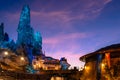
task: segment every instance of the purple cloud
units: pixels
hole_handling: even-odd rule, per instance
[[[73,1],[73,0],[63,3],[65,1],[57,1],[57,2],[54,0],[52,0],[56,2],[54,2],[46,3],[47,5],[40,4],[40,1],[39,0],[35,1],[32,5],[34,5],[34,9],[35,8],[39,6],[39,8],[36,8],[39,10],[34,10],[33,8],[33,14],[37,16],[37,15],[41,17],[41,16],[45,18],[47,18],[46,21],[49,17],[54,17],[54,20],[56,20],[55,18],[62,20],[60,19],[63,18],[62,21],[66,22],[66,20],[69,21],[78,19],[82,20],[87,18],[90,17],[90,18],[95,16],[99,14],[100,14],[100,12],[104,7],[107,3],[111,2],[113,0],[99,0],[95,1],[91,0],[79,0]],[[63,4],[61,7],[60,4]],[[57,5],[58,3],[58,7]],[[50,9],[52,10],[49,10]]]
[[[92,36],[92,34],[88,33],[77,33],[63,34],[62,33],[57,35],[56,36],[47,38],[48,37],[44,38],[43,39],[43,50],[47,50],[46,53],[48,55],[50,55],[54,57],[59,58],[64,56],[69,59],[68,60],[73,66],[73,64],[76,65],[72,62],[75,60],[77,60],[78,63],[79,59],[78,56],[79,58],[82,54],[83,55],[84,52],[81,50],[82,46],[83,45],[79,45],[81,44],[80,40],[88,38]],[[79,44],[78,42],[79,40]],[[76,66],[78,66],[77,64]]]
[[[80,39],[88,37],[89,36],[85,33],[72,33],[68,34],[59,34],[53,37],[48,38],[44,38],[43,43],[46,44],[55,44],[55,45],[65,41],[66,40],[71,40]]]

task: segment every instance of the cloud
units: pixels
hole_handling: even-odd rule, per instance
[[[53,37],[48,38],[44,38],[43,43],[46,44],[57,44],[65,41],[66,39],[68,41],[69,40],[73,41],[72,40],[80,39],[88,37],[89,36],[85,33],[70,33],[68,34],[59,34]]]
[[[76,23],[80,25],[84,23],[85,24],[84,22],[95,19],[101,12],[105,5],[112,1],[113,0],[78,0],[74,1],[74,0],[69,1],[69,0],[64,1],[58,0],[59,1],[54,0],[48,1],[50,0],[43,1],[45,0],[36,0],[34,1],[29,1],[30,6],[31,10],[31,16],[32,20],[31,21],[34,26],[37,27],[40,25],[43,26],[42,29],[47,30],[45,29],[50,30],[55,30],[59,29],[59,31],[68,30],[74,30],[76,26],[73,26],[75,22]],[[5,13],[5,12],[8,14],[3,14],[3,16],[9,15],[11,16],[6,16],[10,18],[8,19],[13,19],[14,17],[14,21],[16,18],[19,19],[19,15],[15,16],[16,14],[20,14],[20,12],[21,11],[17,10],[18,11],[14,13],[12,12],[13,13],[4,10],[3,12]],[[15,9],[13,8],[12,10],[16,10],[16,7]],[[22,1],[21,4],[23,4]],[[17,8],[19,9],[21,8]],[[2,13],[1,11],[0,13]]]
[[[64,11],[59,11],[55,12],[57,11],[49,12],[36,12],[32,11],[31,14],[34,18],[34,20],[38,20],[39,17],[39,23],[40,21],[41,25],[47,25],[47,28],[49,26],[53,27],[59,25],[64,26],[69,25],[69,23],[71,19],[69,16],[69,13]]]
[[[82,49],[82,45],[80,45],[82,40],[85,39],[86,39],[92,36],[92,34],[88,33],[72,33],[66,34],[60,33],[62,34],[57,34],[56,36],[43,38],[43,51],[44,49],[47,53],[51,53],[56,54],[56,52],[60,52],[58,51],[62,52],[68,51],[68,53],[72,53],[70,52],[75,53],[84,51],[80,49]],[[61,53],[63,55],[65,54],[63,53],[63,54]]]
[[[104,0],[104,4],[108,4],[109,3],[113,1],[111,0]]]
[[[93,20],[99,16],[103,9],[108,3],[112,1],[113,0],[79,0],[73,1],[75,0],[67,1],[69,0],[63,1],[59,0],[59,1],[54,0],[46,2],[46,4],[44,1],[42,2],[38,0],[35,1],[34,0],[32,4],[33,8],[31,12],[33,21],[33,23],[37,22],[39,25],[44,26],[44,29],[53,30],[59,29],[59,31],[65,30],[69,29],[70,31],[71,29],[74,30],[74,27],[77,27],[72,25],[74,25],[74,23],[80,24],[78,25],[87,24],[84,22],[88,21]]]

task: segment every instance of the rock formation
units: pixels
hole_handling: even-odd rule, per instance
[[[5,24],[1,23],[0,28],[0,42],[4,40],[4,25]]]
[[[70,66],[70,64],[68,63],[66,58],[64,57],[63,56],[60,60],[61,69],[63,70],[67,70]]]
[[[24,6],[21,13],[19,23],[17,30],[18,34],[17,45],[19,46],[23,44],[25,45],[29,45],[29,44],[33,45],[33,41],[32,43],[33,39],[33,37],[34,35],[32,27],[30,25],[30,8],[28,6]]]
[[[34,35],[34,31],[30,24],[30,8],[28,6],[24,6],[21,13],[19,22],[18,29],[17,28],[18,33],[17,46],[25,45],[28,46],[32,46],[33,48],[33,50],[37,51],[35,52],[34,53],[33,55],[39,54],[37,55],[41,54],[42,46],[42,38],[39,32],[36,32]]]
[[[18,34],[17,45],[17,47],[23,46],[22,47],[24,50],[26,55],[27,55],[29,62],[30,60],[30,65],[32,63],[31,60],[32,62],[33,56],[37,56],[36,55],[38,56],[42,54],[42,38],[39,32],[36,32],[34,35],[34,31],[30,24],[30,10],[29,6],[25,5],[22,10],[20,17],[19,24],[17,30]]]
[[[32,63],[35,57],[41,58],[39,59],[45,62],[45,65],[49,63],[52,65],[56,64],[57,63],[59,67],[59,60],[55,59],[45,56],[45,54],[43,54],[42,49],[42,37],[40,33],[38,32],[34,32],[34,30],[31,26],[30,21],[30,10],[29,6],[25,5],[23,8],[21,13],[19,22],[17,30],[18,34],[18,37],[16,43],[12,40],[10,39],[8,34],[6,33],[4,33],[4,25],[5,24],[1,23],[0,28],[0,48],[3,48],[8,49],[15,53],[16,53],[17,56],[23,56],[28,59],[26,61],[29,63],[25,65],[27,65],[30,66],[30,69],[32,69]],[[61,59],[60,65],[61,64],[63,70],[67,69],[70,65],[68,64],[66,59]],[[52,60],[49,60],[50,59]]]
[[[15,51],[15,49],[16,45],[14,41],[9,39],[9,37],[8,33],[4,32],[4,23],[1,23],[0,28],[0,48],[5,48],[9,49],[13,51]]]

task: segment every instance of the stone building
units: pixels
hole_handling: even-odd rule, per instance
[[[37,58],[33,59],[33,68],[36,70],[60,70],[61,68],[60,61],[57,59],[53,59],[55,58],[44,56],[46,57],[42,58],[38,56]]]
[[[81,61],[85,62],[85,64],[82,77],[81,76],[81,80],[120,80],[120,44],[114,44],[109,46],[108,46],[100,49],[94,52],[88,54],[81,57],[80,58]]]

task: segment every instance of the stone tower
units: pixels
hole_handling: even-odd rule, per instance
[[[17,44],[19,47],[21,44],[28,45],[30,44],[33,45],[34,33],[33,29],[30,25],[30,10],[29,6],[25,5],[23,8],[21,13],[19,22],[17,30],[18,33]]]

